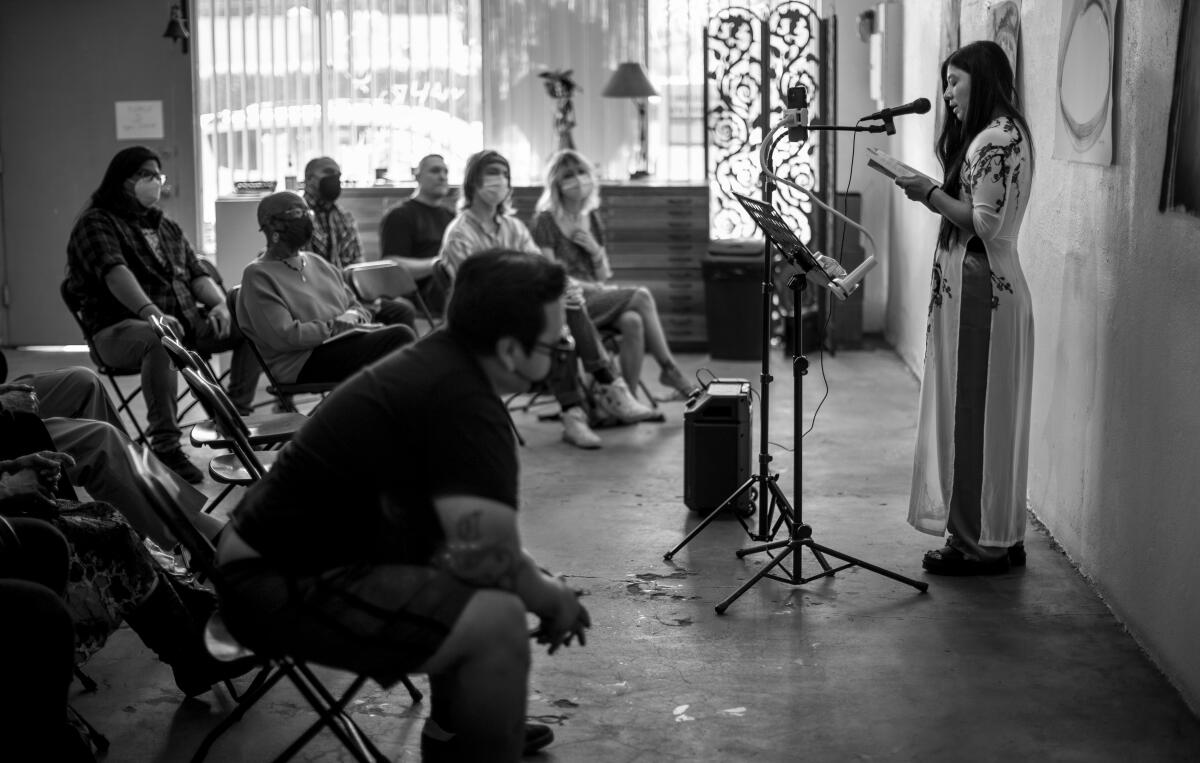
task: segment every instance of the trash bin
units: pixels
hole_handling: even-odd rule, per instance
[[[763,259],[764,242],[759,239],[732,239],[712,241],[709,246],[708,257],[701,263],[704,282],[709,353],[713,359],[742,360],[758,360],[761,352]]]

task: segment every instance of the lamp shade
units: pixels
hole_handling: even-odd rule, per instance
[[[642,65],[636,62],[623,62],[618,65],[602,92],[602,97],[617,98],[644,98],[657,96],[658,92],[650,82]]]

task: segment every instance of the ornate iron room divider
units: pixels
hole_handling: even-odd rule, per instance
[[[803,84],[808,90],[811,122],[830,122],[835,110],[835,22],[821,19],[814,3],[794,1],[777,4],[764,17],[746,7],[730,7],[712,15],[704,34],[705,81],[704,108],[706,121],[705,164],[710,177],[711,205],[710,235],[713,239],[755,237],[755,224],[732,196],[735,192],[761,199],[758,151],[763,135],[782,117],[789,87]],[[785,141],[774,152],[776,172],[828,199],[835,160],[835,138],[815,131],[802,147]],[[803,241],[828,252],[826,215],[812,214],[813,205],[797,191],[781,185],[773,192],[773,203]]]

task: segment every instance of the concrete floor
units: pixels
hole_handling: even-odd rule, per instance
[[[521,526],[526,544],[544,565],[566,574],[584,590],[594,623],[587,646],[535,657],[528,714],[554,727],[558,740],[537,759],[548,761],[781,761],[808,760],[1200,761],[1200,723],[1043,530],[1030,526],[1028,567],[997,577],[955,580],[924,575],[920,554],[939,543],[905,524],[918,384],[889,348],[879,347],[824,358],[830,393],[805,444],[804,515],[820,543],[931,584],[928,594],[858,568],[798,587],[764,580],[719,617],[712,607],[765,564],[762,555],[737,560],[733,551],[750,543],[739,524],[728,520],[713,523],[669,564],[661,559],[699,519],[683,507],[683,405],[667,405],[667,423],[603,430],[604,450],[583,453],[559,442],[559,425],[519,413],[517,422],[525,438]],[[74,690],[74,705],[112,740],[109,761],[186,761],[201,738],[231,706],[223,690],[184,702],[171,682],[169,669],[155,660],[129,630],[123,628],[86,668],[101,686],[93,695]],[[221,740],[210,761],[269,760],[311,719],[299,695],[281,686]],[[399,760],[417,760],[420,726],[429,704],[412,705],[402,688],[386,693],[371,684],[354,705],[354,716],[384,751]],[[786,496],[794,496],[791,365],[775,353],[770,421],[773,461]],[[758,388],[758,365],[682,356],[684,368],[749,379]],[[9,352],[12,374],[79,361],[79,357]],[[303,760],[345,760],[334,737],[324,732],[307,747]],[[821,368],[815,356],[802,401],[805,427],[823,391]],[[343,674],[324,672],[334,687],[349,681]],[[810,553],[803,553],[805,573],[818,569]],[[758,401],[752,450],[757,455]]]

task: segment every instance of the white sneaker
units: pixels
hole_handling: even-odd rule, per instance
[[[562,440],[581,449],[599,449],[602,445],[602,439],[589,427],[587,415],[581,406],[575,406],[561,413],[563,428]]]
[[[605,413],[623,423],[632,423],[649,420],[658,416],[658,412],[636,400],[623,378],[617,378],[612,384],[595,384],[594,393],[597,406]]]

